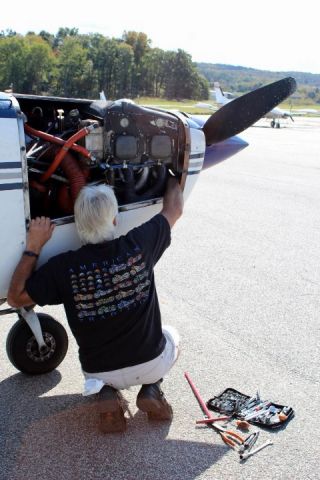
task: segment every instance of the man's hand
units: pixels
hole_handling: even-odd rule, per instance
[[[20,260],[12,277],[7,296],[7,301],[10,306],[17,308],[32,305],[35,303],[28,294],[24,287],[27,280],[31,275],[36,265],[37,258],[23,255]],[[38,217],[31,221],[29,230],[27,236],[26,249],[39,255],[43,246],[51,238],[55,225],[51,223],[50,218],[44,217]]]
[[[50,218],[46,217],[37,217],[36,219],[32,219],[30,225],[27,237],[26,249],[32,251],[37,254],[39,254],[42,248],[45,244],[51,238],[55,225],[51,223]]]
[[[170,177],[167,183],[167,188],[163,198],[163,208],[160,213],[166,217],[171,228],[182,214],[183,212],[183,207],[184,203],[182,190],[180,184],[176,178]]]

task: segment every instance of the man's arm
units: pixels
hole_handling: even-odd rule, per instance
[[[177,179],[175,178],[169,178],[166,191],[163,198],[163,207],[160,213],[166,218],[171,228],[174,227],[173,226],[183,213],[183,209],[184,203],[182,191]]]
[[[35,303],[28,294],[24,287],[27,280],[31,275],[36,265],[37,257],[23,254],[18,264],[12,277],[7,297],[8,304],[15,308],[32,305]],[[27,236],[26,251],[32,252],[37,255],[39,255],[43,246],[51,238],[54,226],[51,222],[50,218],[42,217],[41,218],[37,217],[31,221],[29,231]]]

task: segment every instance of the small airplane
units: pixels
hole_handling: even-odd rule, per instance
[[[284,110],[277,107],[275,107],[264,115],[263,118],[271,119],[271,128],[280,128],[280,119],[285,119],[289,118],[294,121],[292,116],[290,112]],[[222,106],[232,101],[236,98],[234,95],[229,92],[224,92],[220,86],[219,82],[214,82],[214,89],[217,105]]]
[[[163,195],[169,175],[173,175],[179,180],[185,200],[189,196],[202,171],[230,157],[249,145],[237,135],[253,124],[296,90],[296,82],[291,76],[253,91],[230,102],[209,116],[204,117],[181,112],[140,106],[127,99],[108,101],[102,94],[98,100],[5,93],[0,93],[0,222],[1,226],[0,245],[0,305],[5,303],[11,277],[25,247],[27,230],[31,218],[38,216],[49,216],[56,225],[52,237],[43,249],[38,262],[38,267],[54,255],[80,246],[74,222],[73,207],[76,196],[84,185],[108,184],[112,186],[119,203],[117,230],[118,237],[148,220],[161,210]],[[50,316],[27,309],[2,308],[0,315],[16,313],[19,318],[8,333],[6,345],[8,358],[15,367],[22,372],[35,375],[50,372],[62,362],[67,350],[68,338],[64,327]]]

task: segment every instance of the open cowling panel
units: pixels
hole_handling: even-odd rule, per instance
[[[173,113],[139,106],[129,101],[119,100],[115,102],[97,101],[26,95],[15,95],[25,116],[26,151],[31,217],[44,215],[54,219],[65,217],[73,214],[74,202],[81,188],[85,185],[105,183],[113,187],[120,206],[150,201],[163,196],[169,169],[180,176],[186,162],[186,125]]]

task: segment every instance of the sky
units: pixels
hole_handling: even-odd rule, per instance
[[[89,2],[75,2],[71,0],[56,0],[49,3],[38,0],[31,0],[24,2],[13,0],[0,9],[0,31],[10,29],[22,34],[32,31],[39,33],[42,29],[55,34],[60,27],[78,28],[80,33],[100,33],[107,37],[121,38],[123,32],[132,30],[146,33],[151,42],[151,46],[167,50],[183,49],[190,54],[194,62],[221,63],[274,71],[293,71],[308,72],[320,74],[319,32],[319,18],[316,0],[306,0],[298,2],[291,0],[232,0],[224,1],[178,0],[97,0]]]

